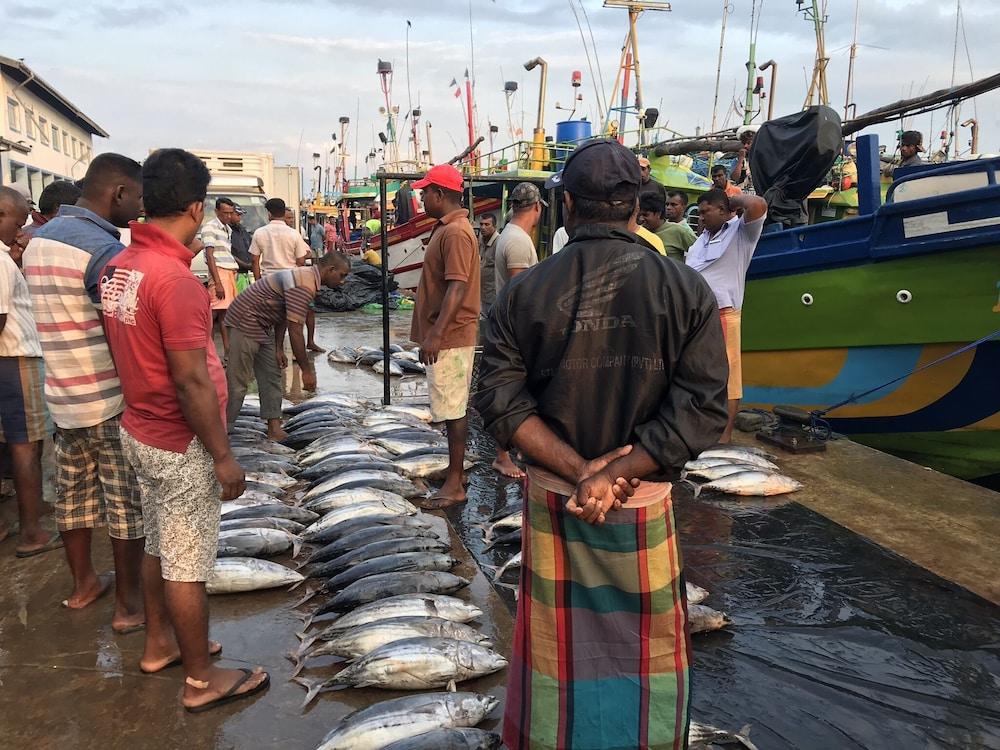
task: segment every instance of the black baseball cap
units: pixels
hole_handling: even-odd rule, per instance
[[[918,131],[906,131],[901,134],[900,141],[901,145],[916,147],[917,151],[923,151],[922,140],[922,133]]]
[[[641,183],[641,172],[636,156],[627,148],[613,139],[597,138],[585,142],[575,149],[566,161],[563,170],[549,178],[545,184],[546,189],[562,187],[571,194],[590,200],[613,202],[632,201],[636,199]]]

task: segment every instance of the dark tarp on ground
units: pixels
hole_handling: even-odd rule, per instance
[[[751,172],[755,189],[768,203],[768,221],[781,223],[787,226],[804,224],[807,220],[804,204],[805,199],[824,179],[832,167],[840,151],[842,141],[840,116],[833,109],[823,106],[814,106],[800,112],[763,123],[756,135],[749,155]]]
[[[370,303],[382,303],[382,279],[381,270],[363,261],[351,258],[352,267],[350,275],[346,278],[343,285],[333,289],[322,287],[315,297],[315,306],[320,310],[340,312],[351,311]],[[390,293],[399,287],[389,274],[389,289]]]
[[[712,592],[705,604],[728,614],[735,622],[727,631],[695,635],[691,719],[735,731],[747,723],[759,750],[860,750],[1000,748],[1000,609],[796,503],[702,498],[694,500],[685,485],[674,485],[675,510],[687,578]],[[450,520],[479,564],[499,565],[518,549],[509,547],[484,552],[482,523],[497,508],[521,499],[521,483],[500,480],[489,468],[496,446],[482,430],[478,414],[472,414],[472,449],[485,463],[470,474],[469,503],[447,510]],[[513,607],[512,592],[501,587],[497,592]]]

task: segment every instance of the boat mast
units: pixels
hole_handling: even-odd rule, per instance
[[[860,7],[860,0],[855,0],[855,8],[854,27],[852,43],[850,47],[849,63],[844,110],[844,121],[847,121],[850,117],[852,107],[857,107],[852,102],[853,97],[854,71],[856,57],[858,44],[858,38]]]
[[[803,7],[806,0],[796,0],[799,12],[803,13],[806,20],[813,22],[816,38],[816,50],[813,74],[803,107],[805,109],[812,106],[815,98],[820,105],[829,105],[829,98],[826,74],[826,70],[829,59],[826,55],[825,48],[825,35],[824,28],[828,17],[826,14],[827,0],[823,0],[821,9],[819,0],[811,0],[809,7]]]
[[[756,91],[756,44],[759,25],[759,19],[756,0],[753,1],[751,12],[751,18],[749,58],[746,63],[747,75],[747,84],[745,96],[743,126],[750,125],[754,116],[754,98]]]
[[[715,86],[711,127],[711,133],[716,132],[721,70],[723,58],[724,44],[727,23],[727,19],[731,8],[730,0],[723,0],[722,19],[719,48]]]

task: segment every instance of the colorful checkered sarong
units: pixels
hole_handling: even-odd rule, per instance
[[[565,512],[565,505],[572,488],[548,472],[530,467],[523,528],[521,580],[502,738],[510,750],[660,750],[685,748],[688,722],[690,648],[681,560],[667,484],[644,483],[626,507],[608,514],[605,524],[593,527]]]

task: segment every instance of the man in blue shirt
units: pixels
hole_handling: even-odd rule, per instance
[[[322,256],[325,238],[325,233],[323,227],[319,225],[315,216],[311,214],[308,218],[308,238],[310,247],[314,254],[317,258]]]

